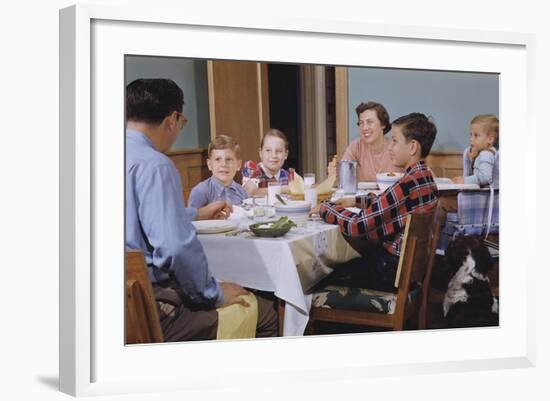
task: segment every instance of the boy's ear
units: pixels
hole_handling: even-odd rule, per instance
[[[488,136],[488,140],[490,144],[490,145],[494,145],[496,138],[494,133],[490,133]]]
[[[419,155],[420,153],[420,144],[417,140],[413,139],[412,139],[409,144],[410,146],[410,155],[413,156],[418,153]]]
[[[238,171],[239,170],[243,169],[242,168],[242,159],[238,159],[237,162]]]
[[[207,166],[210,172],[211,170],[212,172],[212,161],[208,158],[206,160],[207,162]]]

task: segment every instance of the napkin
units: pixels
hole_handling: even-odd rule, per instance
[[[294,179],[289,185],[289,189],[291,194],[301,195],[305,193],[305,187],[303,179],[298,173],[294,173]],[[318,194],[323,194],[331,192],[336,180],[336,175],[329,175],[329,177],[316,187]]]
[[[228,306],[217,308],[218,314],[218,318],[217,339],[230,339],[251,338],[255,338],[256,328],[258,317],[258,306],[256,298],[252,293],[240,297],[249,303],[248,307],[238,304],[233,304]]]
[[[290,182],[289,187],[290,193],[293,194],[304,194],[305,192],[305,188],[303,179],[296,171],[294,174],[294,179]]]

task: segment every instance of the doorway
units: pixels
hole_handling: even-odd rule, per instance
[[[307,146],[308,135],[315,137],[309,139],[315,142],[320,141],[326,144],[323,150],[324,156],[320,158],[323,162],[330,159],[336,152],[335,79],[335,67],[326,66],[324,70],[323,85],[316,87],[307,74],[312,74],[304,65],[272,63],[268,66],[268,74],[270,127],[279,129],[287,136],[289,143],[289,155],[284,168],[293,167],[300,172],[304,172],[304,168],[324,172],[319,177],[323,176],[327,165],[317,166],[308,166],[303,157],[303,151],[309,152]],[[314,97],[323,100],[322,115],[318,115],[320,111],[310,95],[307,99],[304,92],[315,90]],[[320,119],[322,123],[322,129],[311,129]],[[304,116],[317,114],[316,118],[308,119]],[[320,135],[326,135],[326,139],[317,137]]]

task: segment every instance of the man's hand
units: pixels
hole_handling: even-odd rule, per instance
[[[243,299],[238,297],[242,295],[248,295],[249,292],[239,285],[234,283],[228,282],[219,282],[220,286],[224,292],[224,302],[222,306],[223,307],[233,304],[240,304],[247,307],[251,305]]]
[[[209,204],[197,210],[197,220],[223,219],[227,219],[230,215],[233,210],[232,205],[226,202],[222,201],[217,201]]]
[[[345,207],[345,208],[349,207],[353,207],[357,204],[356,203],[355,197],[344,197],[346,198],[341,198],[336,200],[334,203],[339,206]]]
[[[464,183],[464,179],[463,176],[457,176],[453,178],[452,179],[453,182],[458,184],[462,184]]]

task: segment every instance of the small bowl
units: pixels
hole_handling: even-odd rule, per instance
[[[260,228],[260,226],[271,223],[274,223],[278,220],[269,221],[253,224],[248,227],[254,234],[260,237],[279,237],[285,235],[293,226],[293,224],[288,224],[284,226],[277,228]]]
[[[397,173],[392,172],[390,173],[380,173],[376,174],[376,178],[378,186],[381,191],[385,191],[388,187],[392,185],[403,177],[403,173]]]

